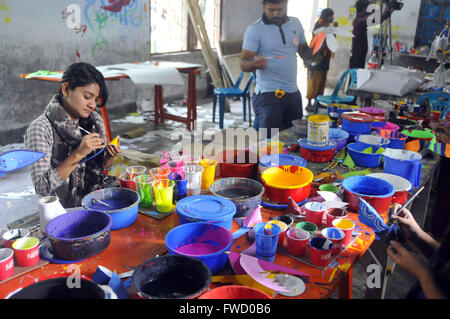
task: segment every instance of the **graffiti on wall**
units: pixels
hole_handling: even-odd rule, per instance
[[[66,20],[66,25],[77,34],[82,36],[87,32],[91,32],[95,35],[93,44],[91,48],[93,54],[96,50],[103,50],[109,48],[109,44],[104,32],[108,28],[113,28],[117,26],[128,28],[136,28],[140,26],[146,18],[146,14],[148,10],[147,4],[147,0],[85,0],[82,8],[77,4],[71,4],[61,12],[62,19]],[[128,29],[124,34],[131,34]]]

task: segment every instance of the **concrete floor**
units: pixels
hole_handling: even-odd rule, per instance
[[[145,113],[140,115],[129,115],[111,114],[110,117],[113,136],[120,135],[137,128],[143,128],[146,133],[140,137],[128,140],[121,139],[122,147],[134,149],[150,154],[160,153],[165,150],[169,151],[179,140],[178,136],[172,136],[172,132],[184,132],[184,124],[169,121],[163,125],[157,126],[151,121],[152,113]],[[29,169],[25,168],[14,173],[8,174],[0,183],[0,229],[6,229],[7,225],[27,216],[35,214],[38,210],[38,203],[39,197],[35,193],[31,181]],[[398,267],[389,282],[386,295],[387,299],[403,299],[414,281],[413,277]],[[370,298],[374,291],[367,291],[366,284],[367,274],[366,269],[368,264],[374,263],[367,253],[354,268],[353,299]],[[212,114],[211,99],[199,101],[198,114],[198,125],[201,125],[204,133],[213,134],[219,131],[218,124],[212,122]],[[248,123],[243,123],[242,112],[242,103],[238,101],[231,102],[232,112],[226,114],[226,127],[248,127]],[[185,107],[179,106],[174,107],[168,106],[169,113],[178,114],[185,112]],[[23,147],[20,143],[0,148],[0,153],[12,149],[17,149]],[[326,112],[323,108],[320,112]]]

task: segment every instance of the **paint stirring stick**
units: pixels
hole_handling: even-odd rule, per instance
[[[114,209],[116,208],[111,205],[95,198],[91,198],[93,199],[91,200],[99,203],[109,208]]]

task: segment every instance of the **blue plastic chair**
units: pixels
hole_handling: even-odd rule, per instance
[[[356,87],[357,82],[356,75],[357,69],[349,69],[343,73],[335,89],[332,94],[327,96],[321,95],[317,96],[315,103],[315,108],[314,113],[317,114],[318,112],[319,102],[327,105],[332,104],[354,104],[356,100],[356,96],[340,96],[338,95],[340,88],[344,82],[347,76],[350,75],[350,83],[349,87],[351,88]]]
[[[254,74],[250,73],[249,79],[243,91],[239,87],[241,83],[244,76],[245,72],[241,72],[241,73],[235,84],[233,88],[215,88],[213,91],[213,122],[215,122],[216,108],[217,98],[219,98],[219,123],[220,129],[223,129],[224,116],[225,112],[225,99],[228,97],[238,97],[242,98],[243,106],[243,115],[244,123],[247,119],[247,105],[248,107],[248,115],[250,127],[252,122],[251,117],[251,103],[250,90],[252,82],[254,78]]]
[[[431,108],[431,111],[439,111],[441,112],[440,117],[440,119],[446,119],[448,111],[450,110],[450,94],[448,93],[435,92],[433,93],[428,93],[422,96],[417,99],[416,104],[420,105],[426,100],[428,100]]]

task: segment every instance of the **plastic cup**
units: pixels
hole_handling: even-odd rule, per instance
[[[181,175],[177,173],[172,173],[167,177],[175,182],[174,195],[174,201],[177,201],[185,197],[186,197],[188,180],[184,179],[184,173]]]
[[[332,221],[332,226],[337,228],[341,230],[345,233],[345,236],[342,242],[342,245],[345,246],[349,244],[352,240],[352,236],[353,230],[355,227],[355,223],[352,221],[348,219],[336,219]]]
[[[323,191],[327,191],[331,192],[336,193],[339,191],[339,187],[335,186],[331,184],[324,184],[320,186],[319,185],[319,190]]]
[[[156,180],[152,183],[156,205],[156,208],[159,213],[171,213],[173,206],[173,197],[175,182],[166,178],[165,180]]]
[[[19,228],[21,229],[13,229],[5,232],[2,236],[4,243],[5,248],[12,248],[12,244],[18,239],[22,238],[27,237],[31,234],[30,233],[27,229]]]
[[[121,187],[131,189],[136,191],[136,183],[130,178],[128,173],[124,172],[117,176]]]
[[[153,199],[154,197],[152,184],[153,180],[152,176],[148,175],[138,175],[140,176],[136,176],[133,180],[135,182],[136,186],[136,191],[139,193],[140,197],[139,207],[142,208],[151,208],[153,204]]]
[[[281,231],[278,238],[278,242],[277,246],[278,248],[283,247],[284,242],[286,237],[286,233],[288,229],[288,225],[285,223],[279,220],[272,220],[271,222],[274,224],[278,225],[281,229]]]
[[[310,222],[306,222],[304,221],[296,224],[295,228],[302,229],[308,231],[311,235],[312,236],[317,231],[318,227],[314,224]]]
[[[183,162],[184,167],[185,166],[194,165],[201,165],[201,157],[197,155],[193,155],[189,154],[190,155],[184,155],[181,157]]]
[[[6,280],[7,278],[11,277],[14,273],[14,251],[10,248],[3,248],[1,249],[0,250],[0,281]]]
[[[15,241],[12,245],[16,259],[17,265],[23,267],[28,267],[36,265],[40,261],[39,252],[39,239],[34,237],[25,237],[27,238],[22,238]]]
[[[168,175],[171,173],[171,169],[168,167],[158,167],[149,170],[149,175],[151,175],[154,180],[164,180],[168,179]]]
[[[201,188],[202,174],[204,169],[202,166],[198,165],[186,165],[188,166],[184,166],[183,170],[187,181],[187,196],[198,195],[201,193]]]
[[[201,164],[204,169],[202,176],[201,187],[203,189],[209,189],[210,185],[214,182],[215,176],[215,172],[217,164],[216,160],[210,159],[202,159]]]
[[[135,176],[142,175],[146,174],[147,170],[147,168],[143,166],[129,166],[125,170],[128,175],[129,180],[133,180]]]
[[[326,214],[326,223],[327,227],[333,227],[332,222],[333,220],[347,217],[347,213],[345,209],[337,208],[332,208],[328,210]]]
[[[345,236],[345,233],[340,229],[334,227],[330,227],[322,230],[322,233],[321,231],[323,237],[328,239],[333,243],[333,247],[331,252],[333,256],[338,255],[341,251],[342,247],[342,243]]]
[[[307,202],[303,207],[305,211],[306,221],[310,222],[318,226],[322,225],[323,216],[326,211],[326,209],[323,203],[317,202]]]
[[[297,256],[302,256],[305,254],[307,246],[311,236],[311,234],[307,231],[303,229],[298,228],[294,228],[294,229],[289,230],[286,235],[287,241],[287,251],[290,255]]]
[[[281,233],[282,229],[277,225],[272,223],[272,227],[270,230],[270,234],[265,228],[267,223],[259,223],[254,226],[256,249],[256,257],[263,260],[270,262],[274,262],[276,252],[279,234]]]
[[[329,240],[325,238],[321,237],[315,237],[310,240],[309,245],[310,261],[313,265],[321,267],[328,265],[331,259],[331,252],[333,248],[333,243]]]

